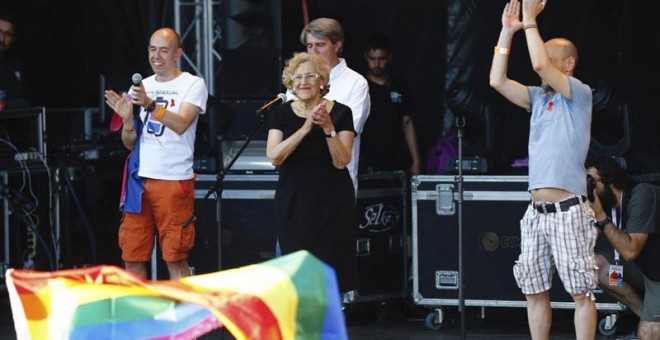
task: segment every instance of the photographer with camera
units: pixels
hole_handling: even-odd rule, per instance
[[[614,250],[611,254],[597,254],[596,259],[599,287],[625,305],[640,318],[637,333],[638,339],[660,339],[660,187],[647,183],[635,184],[620,164],[613,157],[601,156],[587,159],[586,165],[589,197],[596,221],[595,225],[613,246]]]

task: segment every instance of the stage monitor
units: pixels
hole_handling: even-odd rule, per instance
[[[266,145],[267,141],[261,140],[252,140],[243,150],[241,154],[237,156],[238,153],[245,144],[246,140],[226,140],[221,142],[221,167],[226,168],[223,170],[235,173],[257,174],[262,173],[271,173],[277,170],[266,156]],[[230,163],[237,157],[231,168],[227,169]]]
[[[33,108],[11,109],[0,111],[0,169],[15,169],[21,167],[17,160],[21,159],[27,161],[36,161],[40,162],[46,159],[46,140],[45,107],[31,107]]]

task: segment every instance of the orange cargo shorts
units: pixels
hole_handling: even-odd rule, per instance
[[[169,180],[145,179],[141,213],[124,213],[120,226],[118,239],[122,254],[122,260],[129,262],[144,262],[149,261],[154,247],[154,236],[158,235],[163,260],[167,262],[174,262],[188,259],[188,253],[194,245],[195,235],[195,229],[193,221],[184,228],[184,223],[194,212],[194,178],[187,180]]]

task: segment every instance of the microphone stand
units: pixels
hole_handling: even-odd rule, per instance
[[[215,182],[210,185],[208,191],[202,199],[204,202],[211,194],[215,193],[216,205],[216,222],[218,233],[219,250],[218,257],[219,270],[223,269],[222,260],[222,214],[221,203],[223,187],[222,186],[226,173],[231,170],[232,167],[237,160],[252,140],[257,136],[264,124],[265,118],[265,113],[271,109],[265,106],[255,112],[259,115],[259,122],[252,134],[245,141],[239,150],[232,158],[228,165],[219,167]],[[194,210],[183,225],[184,228],[188,226],[195,216]]]

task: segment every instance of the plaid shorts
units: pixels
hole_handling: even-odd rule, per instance
[[[567,292],[575,295],[579,294],[590,293],[597,287],[596,268],[594,254],[594,248],[598,230],[593,225],[593,219],[588,211],[590,210],[584,202],[571,206],[565,212],[558,208],[556,212],[539,212],[534,203],[530,203],[520,223],[521,229],[521,253],[513,268],[514,275],[518,285],[524,294],[536,294],[551,290],[553,273],[557,270]],[[555,206],[560,207],[558,202]]]

